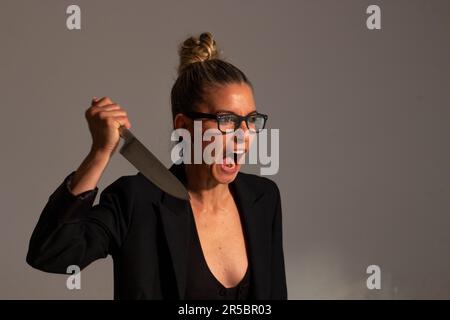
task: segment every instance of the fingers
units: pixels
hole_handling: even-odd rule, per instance
[[[100,107],[108,105],[113,104],[113,101],[108,97],[104,97],[99,99],[96,97],[95,96],[92,100],[92,105],[98,106]]]
[[[105,97],[101,98],[93,97],[91,106],[86,112],[86,117],[91,117],[99,119],[103,121],[109,122],[118,128],[122,125],[129,129],[131,125],[128,119],[126,111],[121,108],[118,104],[113,102],[109,97]]]
[[[94,115],[100,119],[106,119],[112,117],[127,117],[127,113],[123,110],[114,110],[110,111],[101,111],[95,114],[97,115]]]
[[[131,125],[129,121],[128,117],[120,116],[119,117],[115,117],[113,118],[117,125],[116,127],[118,128],[123,125],[124,126],[128,129],[132,128],[131,127]]]
[[[123,110],[119,105],[115,104],[110,104],[112,105],[108,105],[103,107],[98,107],[97,111],[98,110],[103,111],[111,111],[120,110],[124,111]]]
[[[119,105],[115,103],[108,97],[104,97],[100,99],[96,97],[93,97],[91,104],[91,105],[86,112],[87,115],[88,113],[91,117],[102,111],[104,111],[122,110],[122,109]]]

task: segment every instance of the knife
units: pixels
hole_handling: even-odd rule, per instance
[[[189,200],[190,198],[186,188],[177,177],[170,172],[155,156],[124,126],[122,125],[119,129],[120,136],[124,139],[124,143],[121,147],[119,151],[124,157],[148,179],[165,192],[177,198],[184,200]]]

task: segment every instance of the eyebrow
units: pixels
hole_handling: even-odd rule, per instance
[[[215,114],[230,114],[237,115],[237,114],[228,110],[223,109],[219,109]],[[257,111],[256,109],[252,111],[245,116],[247,116],[258,112]]]

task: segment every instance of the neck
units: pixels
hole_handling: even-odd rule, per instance
[[[210,209],[221,207],[230,199],[231,195],[228,184],[220,184],[212,177],[209,168],[209,166],[192,164],[185,165],[185,170],[187,181],[187,188],[192,201],[197,204]]]

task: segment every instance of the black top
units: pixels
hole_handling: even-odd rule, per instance
[[[200,241],[192,212],[192,210],[189,210],[192,217],[191,224],[191,233],[187,269],[185,300],[244,300],[248,299],[249,295],[250,276],[249,275],[250,266],[248,265],[245,275],[238,285],[231,288],[227,288],[213,275],[206,262],[201,246]]]
[[[140,172],[134,175],[120,177],[102,191],[98,204],[93,205],[98,188],[77,196],[70,193],[67,182],[76,171],[71,171],[50,196],[43,210],[30,240],[26,261],[35,268],[48,272],[66,274],[69,265],[78,265],[82,270],[94,261],[111,255],[114,263],[114,299],[185,299],[191,222],[189,202],[175,198],[164,192],[146,178]],[[282,216],[280,192],[276,184],[267,178],[240,172],[230,186],[235,192],[237,205],[242,219],[244,232],[248,245],[248,257],[250,268],[250,297],[255,300],[286,299],[287,295],[282,237]],[[184,165],[172,165],[170,171],[181,181],[185,180]]]

